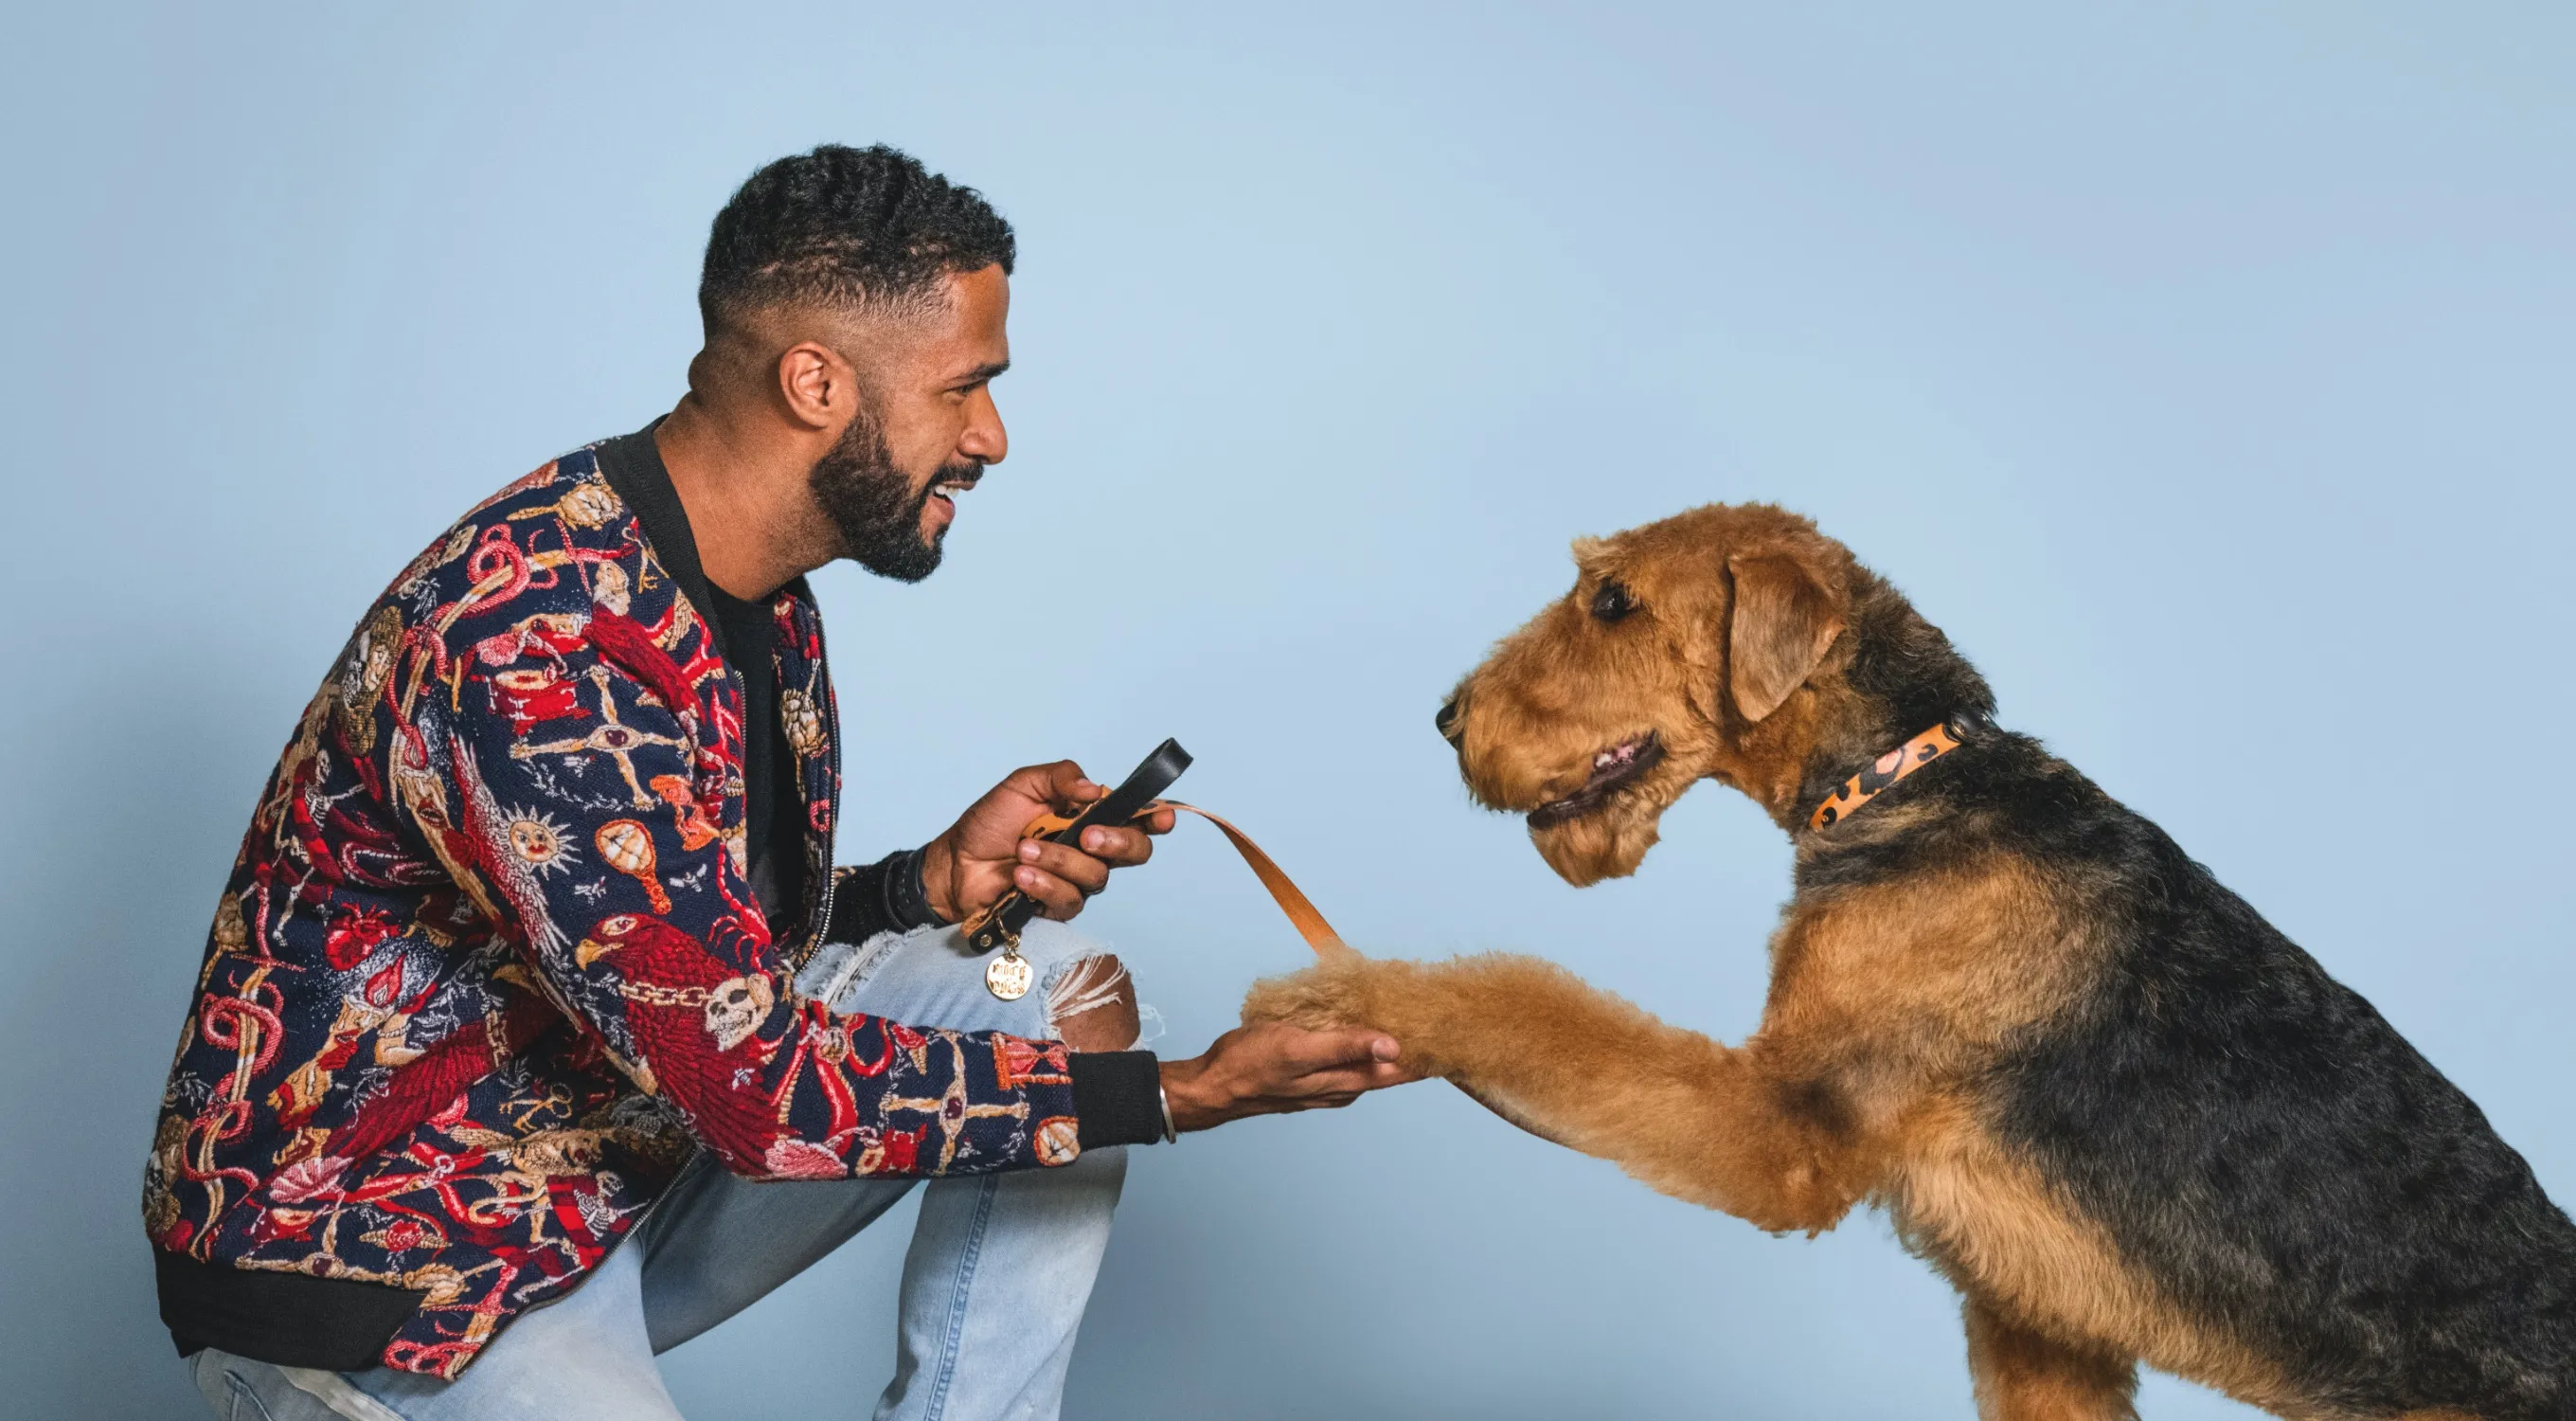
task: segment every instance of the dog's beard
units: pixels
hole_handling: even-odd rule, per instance
[[[1557,874],[1574,887],[1585,887],[1605,879],[1632,875],[1659,838],[1659,822],[1665,803],[1637,797],[1625,797],[1585,816],[1547,828],[1529,831],[1534,847]]]
[[[1604,879],[1626,877],[1636,872],[1645,856],[1659,840],[1661,815],[1694,783],[1685,758],[1662,762],[1588,812],[1545,826],[1533,825],[1528,832],[1534,847],[1555,872],[1573,886],[1585,887]],[[1687,758],[1694,747],[1686,733],[1677,750]]]
[[[942,482],[973,482],[982,472],[978,460],[944,465],[917,489],[894,463],[880,424],[863,409],[812,469],[808,483],[817,505],[838,531],[844,554],[878,575],[913,583],[926,578],[941,562],[946,526],[924,537],[921,521],[928,501]]]

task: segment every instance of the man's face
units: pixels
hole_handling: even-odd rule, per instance
[[[1008,366],[1008,281],[997,265],[945,278],[945,301],[929,312],[886,324],[884,339],[869,342],[873,358],[862,381],[869,396],[810,474],[810,485],[818,507],[839,532],[845,554],[879,575],[916,582],[937,568],[946,531],[956,516],[954,498],[980,480],[984,467],[1004,459],[1008,441],[988,386]]]

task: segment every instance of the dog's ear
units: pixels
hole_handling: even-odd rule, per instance
[[[1806,564],[1790,553],[1741,554],[1728,560],[1735,591],[1727,658],[1729,689],[1738,712],[1747,722],[1759,722],[1773,712],[1813,672],[1846,623],[1825,585]]]

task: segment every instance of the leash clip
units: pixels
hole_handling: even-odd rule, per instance
[[[978,912],[962,928],[970,945],[980,952],[989,951],[998,946],[1006,946],[1015,951],[1019,942],[1019,933],[1005,921],[1000,909],[1003,902],[998,901]]]

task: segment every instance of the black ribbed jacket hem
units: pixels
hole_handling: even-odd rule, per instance
[[[275,1365],[334,1371],[362,1371],[379,1365],[384,1347],[427,1294],[387,1285],[277,1271],[252,1270],[194,1260],[156,1248],[154,1252],[160,1315],[182,1357],[207,1347]]]

